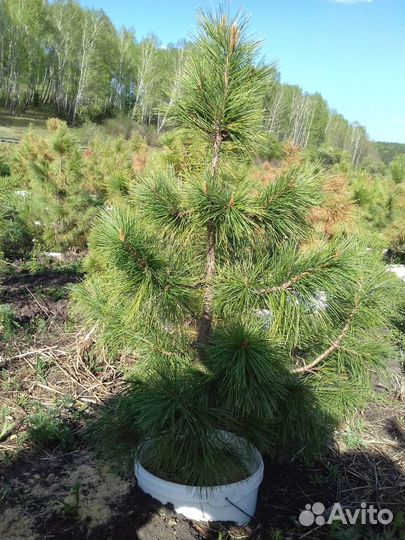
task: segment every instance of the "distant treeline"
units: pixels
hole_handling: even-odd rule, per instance
[[[387,165],[395,159],[399,155],[405,155],[405,144],[398,143],[384,142],[375,142],[375,144],[378,150],[379,155],[382,161]]]
[[[130,117],[138,123],[155,125],[159,132],[167,126],[168,113],[177,89],[179,74],[190,44],[183,42],[163,48],[153,34],[139,42],[133,30],[125,28],[117,30],[103,11],[85,9],[73,0],[0,0],[0,106],[15,114],[31,108],[38,108],[65,119],[74,126],[87,120],[100,122],[107,118],[119,115]],[[266,112],[265,126],[270,138],[279,142],[288,141],[293,145],[303,147],[324,147],[347,153],[355,166],[367,159],[380,161],[375,146],[369,143],[364,127],[356,123],[350,123],[341,115],[330,109],[320,94],[307,94],[300,87],[280,83],[278,71],[274,68],[268,82],[268,90],[264,105]]]

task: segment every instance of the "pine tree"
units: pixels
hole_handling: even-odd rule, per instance
[[[76,308],[86,322],[97,327],[101,344],[113,354],[125,352],[137,357],[128,388],[125,413],[137,432],[150,439],[147,466],[159,473],[196,486],[216,485],[241,477],[250,443],[280,458],[299,449],[305,456],[319,452],[338,421],[364,403],[370,391],[369,371],[382,367],[391,354],[390,321],[396,310],[395,279],[386,273],[380,259],[357,240],[340,235],[324,239],[310,226],[310,210],[320,203],[319,177],[314,166],[299,164],[285,170],[266,186],[250,179],[246,165],[261,145],[262,105],[270,70],[257,61],[259,44],[248,39],[245,17],[230,18],[224,10],[216,14],[200,15],[197,42],[188,54],[172,113],[174,122],[202,147],[201,167],[179,178],[173,170],[142,175],[132,189],[130,205],[102,212],[90,237],[90,256],[88,278],[74,290]],[[219,429],[240,435],[249,443],[243,450],[224,441]]]
[[[29,131],[18,148],[13,169],[14,176],[19,177],[25,196],[21,198],[18,210],[20,214],[30,228],[35,239],[45,248],[56,249],[82,248],[86,245],[87,233],[97,208],[103,202],[91,194],[87,188],[84,174],[85,168],[82,154],[74,138],[67,128],[66,123],[55,119],[48,119],[48,130],[53,133],[49,140],[34,137]]]

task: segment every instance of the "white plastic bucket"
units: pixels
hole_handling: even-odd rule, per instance
[[[164,504],[172,504],[175,511],[190,519],[198,521],[230,521],[242,525],[247,524],[255,513],[258,490],[263,478],[264,464],[260,454],[255,448],[249,466],[251,476],[241,481],[229,484],[210,487],[197,488],[193,486],[179,484],[161,479],[145,469],[138,460],[135,460],[135,475],[139,486],[143,491]],[[142,449],[147,452],[147,443]]]
[[[397,264],[391,264],[393,265],[388,265],[388,269],[392,272],[396,274],[398,278],[402,280],[403,281],[405,281],[405,265]]]

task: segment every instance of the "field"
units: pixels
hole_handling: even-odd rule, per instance
[[[42,136],[47,133],[46,124],[47,115],[44,115],[35,111],[30,111],[23,115],[14,116],[6,111],[0,111],[0,138],[20,139],[30,125],[35,132]]]

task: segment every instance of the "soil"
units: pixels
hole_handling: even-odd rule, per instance
[[[13,427],[0,438],[0,540],[7,540],[215,540],[236,539],[267,540],[309,538],[333,538],[329,525],[309,527],[300,526],[298,516],[308,503],[322,502],[328,510],[336,501],[346,508],[358,508],[361,500],[397,514],[405,509],[405,441],[403,395],[403,373],[397,369],[389,382],[377,383],[382,396],[352,424],[343,427],[323,462],[310,465],[303,463],[298,455],[287,463],[279,464],[265,458],[265,476],[259,492],[257,512],[247,528],[235,527],[229,524],[191,522],[146,495],[137,487],[131,466],[109,461],[97,454],[93,443],[83,436],[83,416],[104,403],[119,391],[124,367],[131,359],[112,365],[99,354],[91,354],[93,343],[90,335],[80,336],[77,329],[68,329],[66,286],[81,278],[76,272],[54,269],[32,274],[18,273],[3,280],[0,302],[12,305],[19,326],[13,338],[0,346],[0,407],[7,405],[7,418]],[[72,440],[68,448],[36,448],[26,437],[26,419],[38,405],[57,408],[59,416],[71,427]],[[400,538],[398,530],[390,538]],[[42,363],[46,363],[46,372],[42,372]],[[42,359],[40,365],[35,360],[39,355]]]
[[[78,281],[81,277],[75,272],[66,272],[58,270],[50,271],[42,271],[33,275],[27,272],[23,272],[6,278],[2,280],[2,286],[0,290],[0,303],[6,304],[10,305],[16,315],[15,319],[18,324],[27,324],[38,317],[47,319],[51,317],[55,321],[62,321],[66,320],[67,307],[68,285]]]
[[[0,536],[2,540],[38,539],[76,540],[80,539],[101,540],[159,540],[218,539],[221,531],[228,535],[221,538],[271,539],[270,531],[281,530],[291,538],[300,538],[306,531],[297,521],[300,511],[309,503],[320,501],[327,507],[338,501],[350,508],[353,502],[362,500],[362,496],[367,491],[367,502],[377,504],[396,513],[403,510],[405,502],[405,478],[393,462],[381,454],[359,453],[331,454],[326,462],[312,467],[304,467],[302,463],[277,464],[265,461],[265,477],[259,493],[257,512],[249,527],[235,527],[212,523],[208,524],[193,522],[175,514],[169,507],[164,507],[138,489],[131,471],[126,475],[116,475],[87,448],[83,447],[68,454],[56,452],[51,455],[23,456],[2,474],[2,486],[7,486],[10,491],[0,515]],[[375,472],[374,486],[361,474],[363,470]],[[75,486],[79,486],[79,497],[76,509],[73,493]]]

